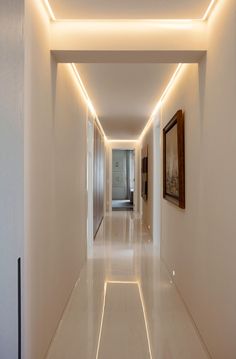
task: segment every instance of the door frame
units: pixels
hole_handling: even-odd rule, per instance
[[[161,146],[161,133],[160,124],[161,112],[159,111],[156,115],[153,125],[153,183],[155,184],[153,187],[153,241],[154,245],[158,250],[160,255],[161,235],[161,187],[162,189],[161,182],[162,182],[161,178],[162,174],[161,167],[162,169],[161,162],[161,153],[162,155]]]
[[[108,174],[107,178],[108,196],[108,200],[106,204],[106,207],[109,212],[112,212],[112,150],[133,150],[134,152],[134,156],[135,176],[134,197],[134,202],[133,200],[134,205],[133,209],[134,213],[139,211],[138,190],[139,180],[138,173],[139,175],[139,155],[137,143],[135,141],[133,142],[119,142],[109,143],[108,158]]]
[[[87,127],[87,258],[91,258],[93,251],[93,243],[94,239],[93,234],[93,164],[94,138],[94,121],[92,117],[88,114]]]

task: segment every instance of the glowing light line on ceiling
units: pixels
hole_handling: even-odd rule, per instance
[[[136,139],[133,140],[131,139],[126,140],[122,139],[115,139],[109,140],[108,138],[107,142],[109,143],[113,143],[117,142],[126,143],[138,142],[138,140]]]
[[[212,12],[213,9],[216,4],[217,0],[212,0],[209,5],[204,15],[201,20],[204,21],[208,20],[209,17]]]
[[[117,23],[119,24],[127,22],[134,23],[154,23],[162,27],[169,28],[167,27],[185,28],[189,27],[192,23],[202,21],[207,21],[212,12],[212,11],[216,4],[217,0],[212,0],[209,5],[204,14],[202,18],[198,19],[137,19],[139,20],[131,19],[117,19],[113,20],[109,19],[89,20],[78,20],[81,22],[87,23],[90,22],[94,24],[95,22],[102,23],[102,22],[107,23],[111,22],[112,24]],[[179,64],[171,79],[163,93],[160,99],[157,103],[151,115],[140,136],[138,140],[109,140],[109,142],[136,142],[142,139],[143,136],[151,124],[153,120],[155,115],[160,107],[162,102],[164,98],[175,81],[176,77],[182,66],[182,64]],[[107,139],[105,133],[94,108],[81,79],[75,64],[70,64],[73,70],[80,86],[84,95],[89,109],[92,114],[95,118],[103,134],[106,141]],[[43,0],[44,5],[52,21],[75,22],[79,22],[75,19],[68,19],[70,20],[63,19],[61,20],[56,18],[49,2],[49,0]]]
[[[53,12],[51,5],[50,5],[48,0],[43,0],[43,3],[49,15],[51,20],[53,21],[57,21],[57,20]]]
[[[73,73],[80,88],[83,95],[85,101],[93,117],[95,118],[98,125],[106,141],[107,141],[107,138],[104,131],[102,126],[97,115],[91,100],[90,99],[85,87],[80,76],[75,64],[73,62],[72,64],[68,64],[71,66]]]
[[[141,140],[148,129],[154,120],[155,116],[160,108],[164,99],[171,88],[174,84],[175,81],[183,65],[184,64],[179,64],[176,69],[171,78],[165,89],[157,103],[149,119],[142,132],[141,133],[139,140]]]
[[[152,23],[156,23],[156,24],[161,26],[168,27],[168,22],[172,27],[174,24],[179,25],[187,25],[187,23],[190,23],[202,21],[206,21],[209,17],[217,1],[218,0],[211,0],[211,1],[202,17],[201,18],[177,19],[122,19],[59,19],[55,17],[54,13],[50,4],[49,0],[43,0],[43,2],[49,14],[50,18],[52,21],[63,22],[88,22],[86,23],[92,22],[96,22],[100,23],[102,22],[107,23],[111,22],[112,24],[117,23],[123,23],[127,22],[134,23],[140,23],[138,22],[145,23],[143,22]]]

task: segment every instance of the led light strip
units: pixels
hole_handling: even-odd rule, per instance
[[[144,318],[146,331],[148,344],[150,359],[152,359],[152,353],[150,339],[148,325],[146,312],[144,299],[142,290],[141,285],[139,282],[137,284],[139,289],[139,293],[141,301],[142,307]]]
[[[105,141],[107,141],[107,138],[95,110],[91,100],[90,99],[85,87],[80,76],[75,64],[73,63],[69,64],[69,65],[71,68],[73,74],[79,87],[85,101],[87,105],[89,110],[93,117],[96,121],[104,137]],[[56,19],[48,0],[43,0],[43,3],[52,21],[56,21]]]
[[[102,126],[97,115],[93,105],[86,90],[81,78],[75,64],[73,63],[68,65],[71,67],[71,68],[76,80],[83,95],[85,101],[93,117],[95,118],[98,125],[104,137],[105,141],[107,141],[107,138],[104,131]]]
[[[102,22],[106,23],[110,22],[115,23],[129,22],[136,23],[142,22],[162,24],[168,23],[173,24],[181,24],[194,22],[205,21],[209,18],[211,12],[217,1],[218,0],[211,0],[211,1],[206,10],[204,14],[201,18],[191,19],[95,19],[97,20],[91,19],[56,19],[55,15],[49,2],[49,0],[43,0],[43,2],[49,14],[52,21],[63,22],[79,22],[77,21],[84,22]]]
[[[209,5],[203,17],[202,16],[202,21],[204,21],[208,20],[209,17],[213,9],[216,4],[217,0],[212,0]]]
[[[130,139],[126,140],[120,139],[115,139],[109,140],[108,138],[107,142],[109,143],[113,143],[117,142],[122,143],[132,143],[139,142],[139,140],[135,139],[134,140]]]
[[[51,20],[53,21],[57,21],[57,20],[53,12],[51,5],[50,5],[48,0],[43,0],[43,3],[49,15]]]
[[[99,331],[99,335],[98,340],[96,355],[96,359],[98,359],[99,352],[100,348],[101,339],[103,324],[104,316],[106,301],[107,285],[110,284],[134,284],[138,286],[139,293],[142,307],[145,325],[149,353],[150,359],[153,359],[151,347],[147,318],[142,290],[140,283],[137,281],[115,281],[109,280],[104,283],[104,291],[103,300],[102,313]]]
[[[176,69],[169,82],[161,96],[154,109],[149,119],[142,132],[140,136],[139,141],[141,141],[146,132],[149,128],[154,120],[155,116],[160,108],[164,99],[169,91],[173,85],[180,71],[183,66],[183,64],[179,64]]]
[[[140,22],[155,23],[162,27],[174,27],[172,26],[181,27],[188,27],[192,23],[198,21],[207,21],[213,9],[216,4],[217,0],[211,0],[210,4],[201,19],[139,19],[137,20],[133,19],[120,20],[122,19],[108,20],[81,20],[84,22],[91,22],[93,23],[98,22],[98,23],[102,22],[106,23],[110,22],[115,23],[126,23],[124,22],[138,23]],[[110,140],[107,142],[136,142],[141,141],[145,133],[150,126],[154,119],[154,117],[161,105],[164,98],[173,84],[183,64],[179,64],[171,79],[163,93],[160,99],[157,103],[151,115],[140,136],[138,140]],[[84,85],[81,79],[75,64],[70,64],[73,70],[80,87],[84,95],[87,104],[90,111],[95,118],[103,134],[106,141],[107,141],[107,138],[91,101],[88,95]],[[78,20],[62,20],[56,19],[51,6],[48,0],[43,0],[44,5],[52,21],[62,21],[67,22],[69,21],[78,22]]]
[[[96,359],[98,359],[99,352],[100,346],[101,338],[103,323],[105,307],[106,299],[107,286],[107,282],[105,282],[104,285],[104,291],[103,302],[102,313],[100,326],[99,333],[97,349],[96,354]]]

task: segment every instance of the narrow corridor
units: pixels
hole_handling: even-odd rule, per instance
[[[159,258],[158,249],[154,247],[149,235],[143,226],[139,216],[132,212],[114,212],[106,215],[97,235],[92,258],[88,260],[74,289],[49,351],[47,359],[157,359],[203,359],[208,358],[205,348],[185,307],[164,265]]]

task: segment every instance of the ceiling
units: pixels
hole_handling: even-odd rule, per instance
[[[157,19],[169,19],[202,18],[211,0],[117,0],[49,0],[51,6],[56,17],[60,19]]]
[[[91,100],[108,139],[137,139],[145,126],[156,104],[168,83],[177,66],[176,64],[145,64],[103,63],[97,64],[76,64],[79,73]],[[48,0],[57,19],[79,19],[83,20],[90,19],[186,19],[202,18],[210,3],[210,0],[99,0]]]
[[[162,93],[176,68],[177,64],[77,64],[77,68],[104,130],[108,139],[137,139],[141,133]]]

